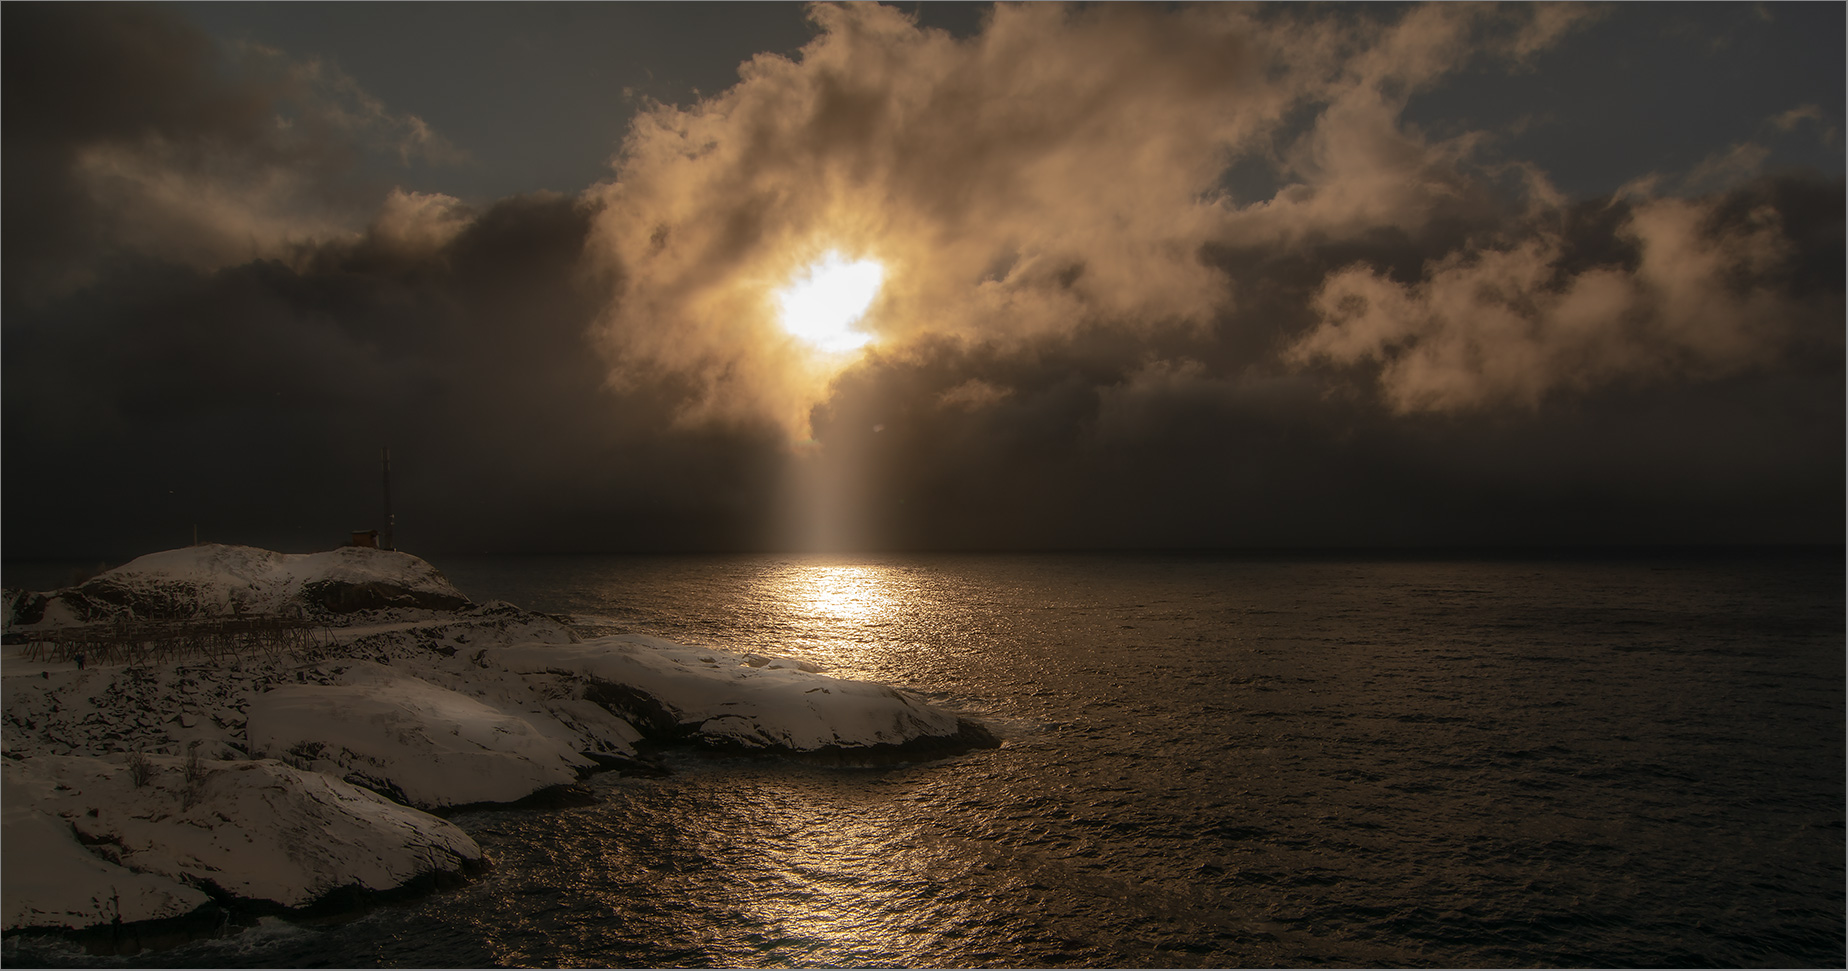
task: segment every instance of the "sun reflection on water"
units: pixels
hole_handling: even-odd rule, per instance
[[[824,665],[833,673],[853,676],[875,669],[890,648],[889,638],[907,611],[915,608],[918,592],[905,582],[902,572],[885,565],[795,562],[762,574],[748,596],[786,619],[785,642],[778,646],[784,651]]]
[[[865,622],[878,620],[898,608],[889,581],[881,569],[868,566],[799,567],[781,578],[786,585],[786,596],[801,612],[819,620]]]

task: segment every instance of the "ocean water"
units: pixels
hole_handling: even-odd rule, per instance
[[[14,943],[6,963],[289,966],[1843,966],[1844,959],[1844,569],[1840,553],[1447,558],[1044,556],[436,558],[469,595],[569,615],[590,629],[645,631],[690,643],[803,657],[842,675],[886,681],[992,725],[1005,746],[929,763],[857,767],[669,752],[667,778],[594,777],[592,807],[458,813],[494,865],[467,886],[330,920],[297,923],[271,918],[234,936],[118,959]]]

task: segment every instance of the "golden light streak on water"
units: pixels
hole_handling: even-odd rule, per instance
[[[899,570],[876,564],[796,560],[769,572],[748,592],[751,599],[782,613],[794,630],[838,632],[835,638],[809,642],[790,652],[819,663],[834,673],[862,672],[879,663],[889,647],[881,640],[902,622],[902,614],[915,596]]]
[[[891,585],[881,569],[868,566],[816,566],[795,568],[785,575],[789,587],[787,597],[806,617],[817,620],[864,622],[895,610],[897,606],[891,595]]]

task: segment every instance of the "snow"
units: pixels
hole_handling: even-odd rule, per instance
[[[123,921],[183,913],[203,902],[198,889],[213,889],[244,899],[302,908],[339,889],[388,890],[435,872],[452,872],[482,857],[478,845],[453,824],[319,773],[301,771],[277,761],[199,761],[190,778],[184,759],[146,756],[150,776],[138,787],[126,759],[48,756],[4,763],[8,858],[3,874],[8,930],[29,926],[80,926],[114,919],[108,900],[125,885],[135,890],[123,903]],[[66,864],[47,871],[13,858],[15,829],[23,839],[58,824],[109,857],[98,866]],[[123,880],[122,869],[151,878],[137,883]],[[67,847],[47,853],[70,858]]]
[[[59,816],[23,805],[12,805],[10,796],[0,837],[5,849],[4,885],[0,897],[0,911],[6,931],[28,927],[81,927],[111,922],[119,916],[124,923],[184,916],[211,901],[204,892],[165,877],[138,873],[100,858],[78,842],[73,827]]]
[[[427,563],[407,554],[354,548],[298,556],[240,547],[204,546],[153,554],[39,601],[37,626],[119,616],[199,617],[280,613],[321,618],[316,637],[286,649],[250,649],[154,665],[26,659],[19,647],[6,650],[4,665],[4,904],[5,928],[83,926],[184,916],[215,896],[301,908],[340,888],[386,891],[481,858],[467,834],[424,811],[466,804],[511,802],[578,778],[596,765],[633,763],[641,740],[761,751],[867,753],[992,744],[979,727],[887,686],[830,677],[804,662],[683,645],[631,632],[586,640],[565,621],[505,604],[472,605]],[[145,785],[136,785],[130,764],[146,766]]]
[[[121,582],[174,580],[221,594],[218,603],[242,602],[250,612],[269,613],[291,602],[304,586],[314,582],[385,583],[466,600],[431,564],[405,552],[350,546],[306,554],[286,554],[249,547],[209,544],[142,555],[125,565],[98,575]]]
[[[748,749],[778,748],[798,751],[871,748],[957,734],[960,720],[950,713],[921,704],[885,685],[837,679],[808,669],[810,665],[718,650],[687,647],[653,637],[632,634],[610,636],[572,645],[519,645],[489,649],[484,661],[520,673],[554,672],[580,677],[593,684],[626,686],[650,697],[681,730],[713,743]]]
[[[528,720],[375,663],[362,662],[344,670],[339,685],[288,685],[257,696],[248,711],[247,734],[253,756],[294,754],[345,777],[362,779],[370,786],[394,790],[408,805],[431,808],[481,802],[512,802],[546,787],[575,782],[578,769],[595,765],[557,739],[541,733]]]
[[[44,611],[41,626],[52,627],[70,626],[83,623],[83,619],[79,617],[72,605],[61,598],[56,598],[49,603]]]
[[[355,547],[305,554],[288,554],[241,546],[206,544],[145,555],[76,586],[47,594],[42,615],[18,626],[54,627],[126,616],[167,619],[337,612],[388,605],[451,608],[467,604],[467,598],[427,562],[404,552]]]

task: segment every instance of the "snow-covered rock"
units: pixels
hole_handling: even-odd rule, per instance
[[[3,888],[0,898],[4,929],[82,927],[111,923],[118,918],[126,923],[182,917],[211,902],[208,894],[167,877],[138,873],[100,858],[80,843],[71,824],[59,816],[26,805],[7,805],[0,840],[5,849]]]
[[[240,546],[206,544],[145,555],[76,586],[45,594],[25,594],[12,599],[10,621],[17,626],[60,626],[129,616],[139,619],[185,619],[277,614],[295,611],[324,614],[393,607],[414,607],[443,610],[459,608],[470,601],[424,560],[403,552],[354,547],[307,554],[287,554]]]
[[[480,802],[513,802],[544,788],[575,782],[579,770],[596,765],[556,738],[541,733],[526,719],[376,663],[358,662],[344,668],[338,685],[286,685],[255,697],[248,711],[246,730],[252,756],[292,757],[351,781],[387,793],[412,806],[429,809]]]
[[[507,604],[472,605],[429,564],[406,554],[355,548],[299,556],[225,545],[153,553],[72,589],[10,598],[9,627],[84,624],[105,643],[117,617],[188,619],[299,613],[317,622],[311,636],[289,643],[235,644],[157,655],[97,650],[81,669],[74,658],[9,647],[4,659],[4,907],[5,928],[84,926],[185,916],[211,897],[302,907],[344,888],[386,891],[481,858],[479,848],[456,827],[417,809],[514,800],[575,779],[592,764],[659,772],[638,759],[637,741],[692,742],[726,749],[909,758],[998,744],[985,728],[884,685],[829,677],[804,662],[686,646],[633,633],[582,640],[591,631]]]
[[[483,662],[525,674],[550,673],[579,677],[586,683],[586,695],[660,737],[692,740],[727,748],[809,752],[869,752],[941,744],[992,745],[993,739],[981,727],[880,684],[838,679],[808,669],[809,665],[705,648],[693,648],[642,635],[613,635],[570,645],[516,645],[485,650]]]
[[[2,874],[8,930],[30,926],[81,926],[113,920],[112,898],[123,890],[123,921],[182,913],[201,902],[199,889],[299,909],[341,889],[390,891],[436,873],[454,872],[482,857],[478,845],[453,824],[319,773],[301,771],[274,760],[228,762],[200,761],[190,773],[185,759],[148,756],[143,785],[125,758],[49,757],[5,761],[7,861]],[[20,865],[13,836],[43,835],[48,826],[72,831],[100,866],[87,865],[63,846],[46,851],[55,871]],[[122,869],[154,879],[139,882],[123,881]]]

